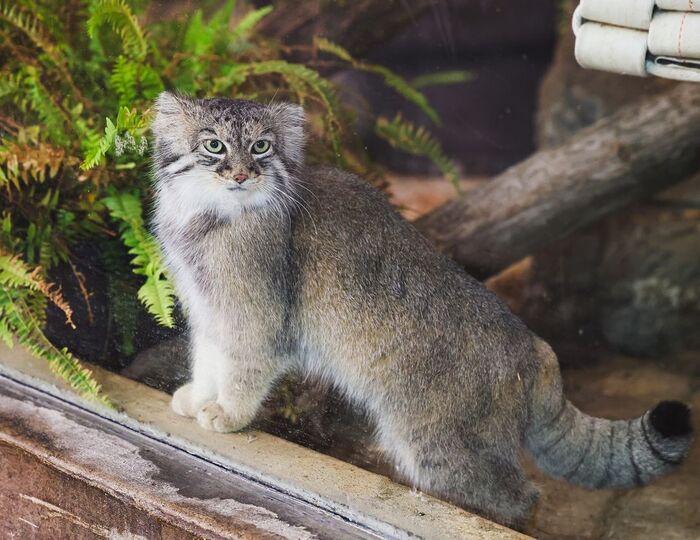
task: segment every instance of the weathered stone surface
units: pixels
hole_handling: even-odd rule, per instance
[[[700,210],[649,203],[609,218],[564,241],[558,242],[540,251],[534,259],[533,276],[528,294],[529,298],[524,315],[529,324],[552,341],[578,341],[589,344],[600,339],[623,353],[645,357],[653,357],[688,350],[700,350],[700,294]],[[687,191],[696,186],[700,195],[700,181],[686,186]]]

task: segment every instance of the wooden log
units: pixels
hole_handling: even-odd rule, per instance
[[[700,85],[684,84],[662,94],[632,104],[580,132],[563,145],[553,149],[542,150],[461,198],[450,201],[416,222],[418,229],[444,252],[466,267],[475,277],[486,278],[545,245],[593,222],[603,216],[686,178],[700,168]]]

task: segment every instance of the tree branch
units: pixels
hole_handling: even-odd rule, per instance
[[[700,85],[685,84],[663,94],[634,103],[577,134],[561,147],[541,151],[460,198],[447,203],[416,222],[418,229],[444,252],[466,267],[475,277],[486,278],[541,247],[591,223],[603,216],[686,178],[700,168]]]

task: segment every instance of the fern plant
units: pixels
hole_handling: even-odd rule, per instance
[[[59,310],[69,330],[76,326],[73,309],[51,277],[63,266],[69,269],[78,284],[80,297],[91,320],[93,293],[79,266],[76,250],[84,243],[103,245],[110,261],[129,261],[133,278],[138,281],[133,298],[111,303],[108,325],[118,327],[126,351],[134,353],[134,319],[121,311],[134,309],[136,298],[163,327],[174,326],[175,296],[158,247],[143,218],[151,202],[148,136],[152,101],[163,89],[174,89],[194,96],[219,95],[269,100],[275,98],[303,103],[310,118],[312,160],[336,162],[365,174],[370,164],[350,130],[343,129],[351,115],[338,98],[334,85],[312,66],[319,51],[359,70],[373,72],[437,124],[440,118],[419,88],[425,81],[410,83],[384,67],[357,60],[341,47],[321,38],[299,49],[309,61],[293,62],[284,56],[284,47],[256,31],[257,24],[273,10],[271,6],[248,10],[235,19],[235,0],[227,0],[208,16],[199,8],[183,21],[165,21],[144,25],[148,0],[0,0],[0,199],[0,338],[9,346],[18,342],[43,359],[81,395],[107,403],[90,371],[81,366],[73,354],[47,337],[47,309]],[[432,158],[449,179],[456,179],[456,169],[425,129],[415,127],[399,117],[390,122],[378,117],[376,131],[399,148]],[[133,289],[119,286],[115,266],[108,263],[106,283],[111,291]],[[87,331],[78,324],[74,332]]]

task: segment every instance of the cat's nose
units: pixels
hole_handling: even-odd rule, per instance
[[[244,183],[248,178],[248,175],[243,173],[241,173],[236,175],[232,178],[239,184],[240,184]]]

